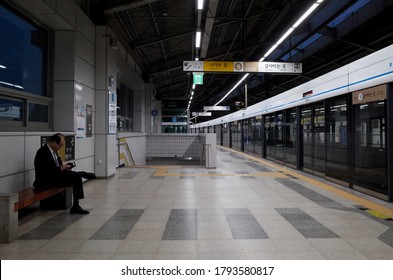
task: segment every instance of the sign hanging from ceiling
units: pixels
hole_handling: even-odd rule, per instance
[[[202,85],[203,83],[203,73],[193,73],[193,84],[198,84]]]
[[[230,110],[230,106],[205,106],[203,107],[205,111],[228,111]]]
[[[302,74],[302,63],[278,62],[248,62],[226,61],[183,61],[183,71],[188,72],[209,72],[232,73],[272,73],[295,74]]]
[[[210,112],[192,112],[192,116],[211,116],[212,113]]]

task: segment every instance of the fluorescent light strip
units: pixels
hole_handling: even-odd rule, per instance
[[[224,100],[233,90],[237,88],[240,84],[241,83],[248,77],[249,73],[245,74],[231,90],[218,102],[213,106],[216,106]]]
[[[202,10],[203,8],[203,6],[204,0],[198,0],[198,7],[197,5],[198,9],[198,10]]]
[[[4,69],[8,68],[6,66],[2,65],[0,65],[0,68]]]
[[[264,56],[259,59],[259,62],[263,61],[281,44],[298,26],[316,9],[323,1],[324,0],[319,0],[311,6],[295,23],[292,27],[290,27],[278,41],[264,54]],[[240,85],[249,74],[245,74],[241,79],[221,100],[214,105],[215,106],[216,106],[220,103],[235,89]]]
[[[311,13],[320,5],[316,3],[312,5],[299,19],[293,26],[295,28],[297,28]]]
[[[196,48],[200,48],[201,40],[201,31],[197,31],[196,34]]]

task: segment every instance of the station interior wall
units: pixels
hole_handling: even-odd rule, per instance
[[[160,108],[153,96],[154,89],[152,85],[143,81],[141,77],[141,71],[120,43],[115,47],[111,45],[111,39],[116,35],[106,26],[96,26],[73,0],[54,1],[40,0],[35,1],[15,0],[10,2],[27,16],[50,30],[54,40],[52,61],[53,69],[52,81],[53,86],[50,90],[53,101],[52,127],[51,131],[0,131],[0,193],[10,193],[32,186],[34,181],[34,156],[41,143],[41,136],[49,136],[56,132],[61,132],[67,135],[75,135],[75,154],[76,170],[95,172],[97,176],[105,178],[113,175],[119,162],[118,153],[118,137],[116,133],[109,133],[108,120],[108,91],[116,91],[116,78],[121,77],[133,91],[134,105],[134,113],[133,117],[134,133],[124,133],[120,136],[143,134],[156,130],[160,131],[155,126],[159,125],[158,121],[153,122],[150,113],[152,108]],[[92,137],[77,138],[77,115],[81,108],[87,104],[92,106],[93,125]],[[109,77],[115,77],[113,85],[109,83]]]

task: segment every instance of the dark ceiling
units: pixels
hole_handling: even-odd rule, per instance
[[[316,0],[205,0],[204,8],[199,21],[196,5],[197,0],[139,0],[135,1],[115,0],[81,0],[81,6],[96,24],[105,24],[109,25],[134,58],[142,70],[144,79],[154,84],[157,98],[163,101],[164,106],[186,109],[189,100],[192,83],[192,75],[183,71],[182,62],[186,60],[194,60],[196,56],[203,60],[242,61],[258,61],[283,34]],[[393,0],[325,0],[302,25],[297,28],[265,61],[302,62],[304,72],[300,75],[251,74],[246,80],[248,88],[248,105],[254,104],[312,79],[389,45],[393,44]],[[196,87],[190,110],[199,112],[203,110],[203,106],[214,106],[242,77],[238,74],[204,74],[204,84]],[[220,105],[231,106],[231,111],[236,110],[235,101],[244,101],[244,87],[240,86],[229,95]],[[195,31],[199,25],[204,33],[201,49],[195,50]],[[218,117],[228,112],[213,112],[213,118]]]

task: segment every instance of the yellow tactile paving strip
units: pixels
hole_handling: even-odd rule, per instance
[[[388,208],[376,203],[366,199],[333,187],[327,184],[308,177],[275,164],[267,161],[268,160],[261,159],[245,153],[228,148],[224,147],[219,147],[221,148],[241,155],[244,157],[257,161],[265,166],[269,166],[283,172],[284,173],[295,177],[318,187],[329,191],[363,206],[363,207],[371,209],[381,214],[386,217],[393,218],[393,209]]]
[[[238,177],[245,176],[267,177],[278,178],[287,178],[287,177],[284,173],[280,172],[271,172],[249,173],[243,173],[245,174],[237,173],[238,174],[230,173],[188,173],[190,174],[184,173],[170,173],[169,170],[172,169],[176,169],[180,167],[172,167],[156,166],[157,170],[158,171],[154,172],[153,176],[168,177],[178,177],[182,176],[191,177],[221,177],[240,176]]]

